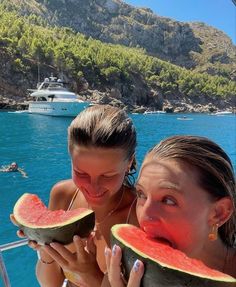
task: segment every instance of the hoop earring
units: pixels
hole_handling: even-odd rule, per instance
[[[219,224],[217,223],[215,224],[214,225],[213,223],[212,228],[208,236],[208,237],[210,241],[214,241],[217,240],[218,236],[218,230]]]

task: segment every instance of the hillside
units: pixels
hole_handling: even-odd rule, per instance
[[[177,65],[201,71],[207,72],[213,75],[218,74],[232,79],[236,79],[236,48],[229,37],[222,32],[210,26],[200,23],[185,23],[162,17],[155,14],[149,9],[145,8],[136,8],[119,0],[91,0],[87,1],[81,0],[25,0],[21,1],[17,0],[3,0],[2,2],[6,10],[15,10],[21,15],[27,15],[34,14],[46,19],[48,25],[54,25],[64,27],[70,27],[75,31],[107,43],[119,44],[131,47],[143,48],[146,53]]]
[[[72,7],[72,4],[76,5],[82,1],[45,1],[41,3],[32,0],[22,1],[11,0],[3,2],[0,6],[1,25],[0,30],[0,62],[2,69],[0,69],[0,96],[14,100],[21,101],[26,98],[28,88],[35,87],[38,75],[38,69],[40,70],[41,80],[52,72],[70,82],[72,89],[80,94],[83,98],[102,103],[110,103],[118,106],[125,107],[129,110],[159,109],[163,108],[168,111],[200,111],[207,112],[225,108],[233,109],[235,105],[236,93],[236,84],[233,80],[233,72],[230,67],[235,64],[231,60],[235,46],[224,55],[211,56],[211,61],[208,60],[210,47],[209,41],[205,41],[206,48],[198,59],[198,51],[188,53],[202,64],[190,70],[164,60],[143,48],[138,47],[134,48],[123,45],[111,44],[93,38],[78,32],[71,28],[58,26],[58,19],[63,20],[58,10],[53,10],[55,3],[61,2],[60,10],[64,7],[66,16],[65,20],[70,18],[72,23],[77,6]],[[103,4],[111,13],[111,7],[128,7],[132,13],[132,8],[119,1],[87,1],[80,8],[80,13],[84,10],[83,19],[90,16],[85,13],[90,2],[92,11],[97,13],[98,3]],[[200,23],[194,23],[195,29],[191,36],[196,40],[206,27]],[[222,67],[224,65],[225,72],[218,76],[210,76],[215,74],[215,67]],[[94,15],[93,20],[100,16]],[[216,47],[222,47],[223,42]],[[226,43],[230,44],[228,37]],[[192,47],[197,43],[193,41]],[[101,10],[101,15],[106,16]]]

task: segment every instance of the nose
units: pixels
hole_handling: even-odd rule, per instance
[[[158,208],[157,204],[151,202],[147,200],[142,209],[139,209],[141,210],[137,212],[141,213],[138,215],[140,223],[145,222],[156,221],[158,217]]]
[[[90,186],[95,189],[97,189],[99,186],[99,179],[96,177],[93,178],[92,176],[90,179]]]

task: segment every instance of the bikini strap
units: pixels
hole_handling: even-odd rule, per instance
[[[79,190],[79,189],[78,187],[75,191],[75,192],[68,207],[67,210],[70,210],[78,194]]]

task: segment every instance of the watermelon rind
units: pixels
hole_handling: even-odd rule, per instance
[[[116,244],[121,247],[122,251],[122,267],[123,267],[126,279],[128,280],[129,275],[134,263],[137,259],[141,260],[145,266],[145,272],[141,282],[141,287],[206,287],[231,287],[236,286],[236,279],[226,274],[219,272],[223,276],[217,275],[217,278],[204,274],[204,276],[200,273],[196,273],[181,269],[176,268],[175,266],[166,264],[162,262],[160,262],[144,253],[133,246],[129,243],[123,238],[121,238],[120,230],[122,227],[122,231],[124,234],[129,232],[130,228],[139,228],[132,225],[126,224],[117,224],[112,227],[111,232],[111,241],[112,245]]]
[[[19,227],[24,233],[26,237],[30,240],[36,241],[40,245],[49,244],[52,242],[57,242],[65,245],[71,243],[73,240],[73,236],[77,235],[83,238],[88,236],[94,228],[95,224],[95,215],[93,211],[89,209],[79,209],[66,212],[67,211],[60,211],[65,214],[69,212],[73,213],[72,217],[67,218],[61,222],[45,224],[32,223],[27,218],[23,218],[20,211],[24,207],[24,203],[27,198],[32,197],[37,197],[36,195],[25,193],[19,198],[14,207],[13,212],[14,217]],[[41,200],[37,198],[42,209],[42,205],[48,216],[48,220],[50,221],[50,212],[52,213],[54,211],[49,211],[44,205]],[[40,217],[37,221],[40,222]],[[37,209],[37,207],[34,208]]]

